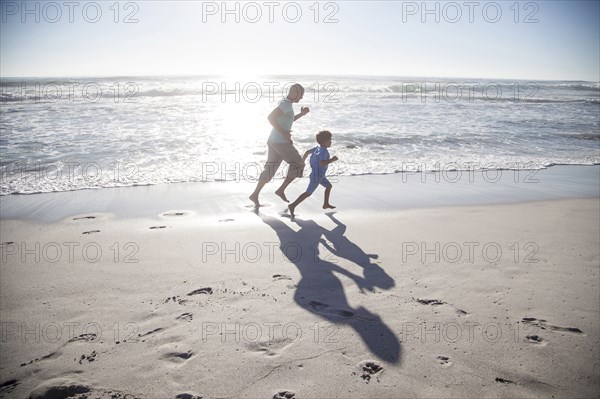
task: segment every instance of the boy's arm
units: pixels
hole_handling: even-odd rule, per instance
[[[309,108],[307,107],[301,107],[301,112],[299,114],[295,115],[294,120],[295,121],[300,118],[309,113]]]
[[[279,123],[277,119],[279,116],[283,115],[283,111],[278,107],[276,107],[268,116],[268,118],[267,118],[270,123],[277,131],[281,133],[283,137],[291,140],[291,131],[284,130]]]
[[[320,160],[320,164],[322,168],[323,167],[329,164],[338,160],[337,156],[335,156],[327,160]]]

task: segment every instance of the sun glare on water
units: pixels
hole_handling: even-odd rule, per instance
[[[218,125],[216,129],[229,136],[241,140],[254,140],[265,136],[270,130],[270,126],[267,120],[267,115],[281,97],[279,91],[271,89],[265,83],[265,78],[252,74],[237,73],[239,74],[230,74],[219,78],[219,94],[212,97],[211,119]]]

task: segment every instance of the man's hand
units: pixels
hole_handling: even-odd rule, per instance
[[[338,158],[339,157],[335,156],[331,158],[330,161],[330,162],[334,162],[338,160]]]
[[[303,116],[309,113],[310,111],[308,107],[301,107],[301,115]]]

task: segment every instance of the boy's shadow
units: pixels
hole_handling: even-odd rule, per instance
[[[338,273],[352,279],[360,289],[372,291],[375,287],[390,288],[394,286],[394,280],[378,265],[369,263],[371,257],[344,236],[346,227],[331,215],[337,226],[334,230],[328,231],[313,221],[293,220],[300,226],[300,230],[296,232],[284,222],[276,218],[260,215],[263,222],[271,227],[277,233],[280,243],[280,249],[285,257],[298,268],[301,274],[293,299],[303,308],[336,325],[347,324],[357,332],[373,354],[385,361],[396,363],[400,361],[400,341],[378,315],[361,306],[353,308],[349,305],[341,282],[334,273]],[[345,258],[357,264],[363,268],[364,277],[352,273],[335,263],[335,257]],[[326,236],[333,245],[333,256],[319,256],[318,244],[323,242],[321,235]],[[329,329],[320,329],[319,342],[333,342],[340,337]],[[332,248],[325,242],[326,248]]]
[[[378,259],[378,255],[372,254],[367,254],[357,245],[345,236],[347,226],[341,223],[338,219],[334,217],[335,212],[325,213],[337,226],[332,230],[323,229],[324,236],[334,245],[332,247],[326,240],[320,239],[321,243],[333,254],[335,258],[344,258],[358,265],[363,268],[364,281],[368,290],[373,291],[376,286],[386,290],[395,286],[395,282],[382,268],[375,264],[371,263],[371,259]]]

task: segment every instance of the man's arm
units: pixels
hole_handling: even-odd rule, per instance
[[[301,107],[301,112],[299,114],[295,115],[294,120],[295,121],[300,118],[304,116],[310,112],[309,108],[307,107]]]
[[[283,111],[278,107],[276,107],[269,115],[267,119],[270,123],[277,131],[281,133],[283,137],[288,139],[291,140],[291,131],[286,130],[282,128],[277,119],[279,116],[283,115]]]
[[[312,149],[310,149],[305,152],[303,156],[303,162],[305,162],[308,156],[313,153],[314,148]]]

